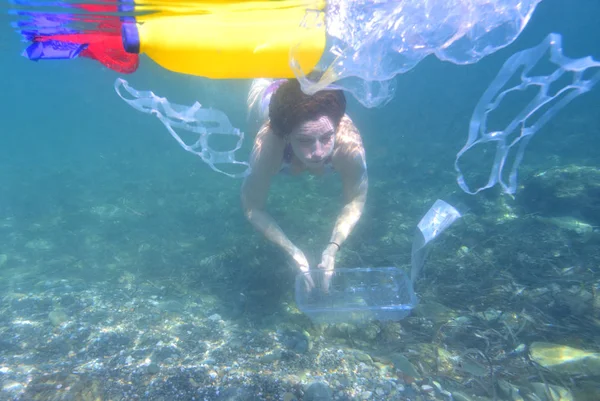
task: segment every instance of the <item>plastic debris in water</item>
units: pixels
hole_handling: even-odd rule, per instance
[[[519,52],[510,57],[480,99],[471,118],[467,143],[456,155],[455,168],[458,173],[457,183],[466,193],[475,194],[486,188],[490,188],[499,183],[506,193],[514,194],[517,187],[517,170],[523,158],[526,146],[535,133],[561,109],[580,94],[588,92],[600,79],[600,62],[594,60],[590,57],[572,59],[562,55],[562,36],[552,32],[539,45]],[[459,159],[473,147],[495,141],[496,147],[492,169],[487,183],[482,187],[471,191],[459,166]],[[490,131],[487,126],[489,114],[498,108],[508,94],[515,92],[523,92],[531,87],[537,88],[537,93],[521,111],[501,130]],[[542,59],[549,51],[549,61],[557,68],[547,75],[532,74]],[[572,79],[570,83],[561,86],[556,82],[568,73]],[[520,73],[520,83],[512,87],[505,87],[511,79],[518,78]],[[506,166],[509,155],[514,146],[516,154],[511,156],[512,162],[511,166]],[[505,167],[509,167],[508,178],[504,177]],[[592,73],[585,74],[590,68]]]

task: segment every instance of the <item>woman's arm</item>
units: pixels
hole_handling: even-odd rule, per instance
[[[358,165],[351,167],[342,177],[344,192],[346,203],[342,209],[337,219],[330,241],[340,246],[347,238],[360,218],[362,214],[366,200],[368,188],[368,179],[366,166],[362,167]]]
[[[368,179],[365,154],[360,135],[347,116],[341,123],[340,144],[334,159],[336,170],[341,174],[345,204],[336,221],[329,243],[324,252],[320,267],[333,269],[334,265],[335,255],[342,244],[347,238],[362,215],[366,201],[368,189]]]
[[[250,160],[251,173],[244,180],[241,193],[243,209],[247,218],[254,227],[268,239],[277,245],[293,258],[300,270],[308,270],[308,263],[304,255],[288,238],[276,222],[265,210],[266,203],[270,186],[271,178],[279,169],[283,155],[284,141],[271,133],[269,127],[265,126],[258,133]]]

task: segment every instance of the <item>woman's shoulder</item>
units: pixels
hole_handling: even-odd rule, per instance
[[[267,121],[262,126],[258,132],[254,141],[254,145],[251,156],[250,163],[253,169],[258,168],[261,170],[267,171],[272,174],[276,173],[279,169],[283,156],[285,145],[285,141],[274,133]]]
[[[363,154],[364,152],[361,136],[359,131],[351,119],[348,115],[344,115],[340,122],[336,135],[336,153],[340,153],[342,155],[356,156],[358,154],[356,153]]]
[[[256,135],[254,142],[254,146],[262,146],[279,147],[284,146],[285,142],[282,138],[275,134],[267,120],[261,127]]]
[[[339,127],[338,128],[338,132],[342,132],[348,130],[355,130],[358,134],[358,130],[355,125],[351,118],[347,115],[349,114],[344,114],[344,115],[340,121]]]

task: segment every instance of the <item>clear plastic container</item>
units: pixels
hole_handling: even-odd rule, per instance
[[[314,321],[319,322],[359,322],[373,320],[400,320],[408,316],[418,302],[409,277],[401,270],[394,267],[380,267],[376,268],[337,268],[329,279],[326,275],[327,271],[317,269],[296,275],[295,292],[296,303],[299,309]],[[314,286],[310,288],[307,284],[309,274]]]

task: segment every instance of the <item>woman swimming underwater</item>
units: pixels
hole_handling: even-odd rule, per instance
[[[351,119],[345,114],[346,100],[342,91],[334,90],[321,91],[311,96],[303,94],[297,79],[283,81],[272,95],[268,107],[268,119],[261,127],[256,137],[250,160],[251,173],[243,181],[241,198],[246,217],[257,230],[287,253],[300,271],[308,271],[309,264],[303,252],[293,244],[265,208],[272,178],[277,174],[284,173],[291,175],[306,173],[319,176],[331,171],[337,173],[341,179],[345,203],[336,221],[329,242],[325,245],[318,268],[334,270],[336,254],[360,218],[366,201],[368,182],[365,154],[360,134]]]

